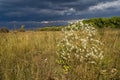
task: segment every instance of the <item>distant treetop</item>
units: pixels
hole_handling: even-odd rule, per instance
[[[87,23],[99,28],[109,27],[112,28],[120,28],[120,17],[112,17],[110,18],[92,18],[87,20],[83,20],[84,23]]]

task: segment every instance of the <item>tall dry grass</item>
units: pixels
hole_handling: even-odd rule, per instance
[[[62,71],[62,68],[56,63],[56,59],[57,57],[56,52],[57,44],[63,36],[62,33],[63,32],[42,31],[44,32],[24,32],[12,33],[14,32],[8,33],[0,33],[0,80],[91,80],[119,80],[120,78],[120,30],[104,29],[103,30],[99,30],[100,36],[101,34],[100,38],[104,43],[106,47],[105,50],[105,57],[102,64],[101,69],[100,78],[96,78],[96,75],[92,75],[95,69],[89,69],[85,71],[83,69],[88,67],[81,66],[75,69],[75,71],[68,74],[64,74]],[[81,75],[82,77],[85,73],[88,77],[89,78],[84,77],[81,79]]]

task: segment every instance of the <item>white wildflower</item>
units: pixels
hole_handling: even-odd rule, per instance
[[[103,49],[102,51],[103,44],[100,40],[96,39],[95,35],[96,37],[97,35],[97,30],[93,27],[91,25],[85,24],[81,21],[76,21],[78,22],[72,23],[67,27],[66,26],[64,30],[61,31],[64,31],[64,35],[63,42],[58,44],[60,45],[58,46],[59,48],[57,52],[58,53],[60,54],[58,55],[60,59],[59,60],[63,62],[59,63],[63,66],[70,66],[68,67],[72,66],[70,60],[71,58],[75,58],[71,60],[73,61],[77,61],[84,62],[84,60],[86,60],[90,63],[97,64],[97,62],[95,62],[104,58],[103,53]],[[63,47],[60,47],[61,46]]]

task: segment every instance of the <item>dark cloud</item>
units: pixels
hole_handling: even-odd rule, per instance
[[[118,12],[120,12],[120,8],[119,10],[120,5],[119,4],[120,0],[0,0],[0,21],[46,21],[63,20],[68,20],[84,18],[98,17],[117,16],[115,15],[119,16]]]

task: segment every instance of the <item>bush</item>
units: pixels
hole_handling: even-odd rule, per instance
[[[107,28],[105,27],[112,28],[120,28],[120,17],[112,17],[110,18],[93,18],[86,20],[83,21],[84,23],[91,24],[95,27],[102,28]]]
[[[9,29],[5,27],[1,27],[3,28],[0,28],[0,33],[8,33],[9,31]]]
[[[63,29],[64,36],[62,40],[58,43],[57,48],[57,52],[56,52],[58,56],[57,57],[57,61],[59,65],[63,68],[63,74],[65,74],[72,80],[78,80],[76,79],[71,79],[72,77],[68,75],[74,74],[74,78],[76,74],[77,76],[76,78],[83,80],[99,80],[97,79],[102,77],[99,77],[102,66],[103,62],[102,62],[105,57],[104,56],[104,45],[102,41],[100,40],[99,39],[99,35],[97,29],[92,26],[87,24],[83,24],[83,22],[82,21],[76,22]],[[77,25],[81,25],[81,27],[79,26]],[[88,74],[91,73],[92,75]]]

